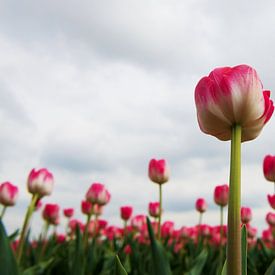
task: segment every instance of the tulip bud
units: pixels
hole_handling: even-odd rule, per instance
[[[160,213],[161,213],[160,206],[159,202],[150,202],[148,208],[149,215],[155,218],[159,217]]]
[[[267,195],[268,201],[270,205],[274,210],[275,208],[275,194],[273,195]]]
[[[205,200],[202,198],[198,198],[195,205],[196,206],[196,210],[201,213],[205,212],[207,208],[207,204]]]
[[[15,205],[18,195],[18,187],[14,185],[9,182],[5,182],[0,185],[0,203],[6,207]]]
[[[44,168],[39,170],[32,169],[28,177],[27,183],[28,191],[33,194],[38,194],[40,198],[41,197],[46,196],[51,194],[53,189],[53,185],[54,181],[53,180],[53,175],[46,169]]]
[[[275,156],[268,155],[266,156],[265,157],[263,163],[263,172],[266,179],[266,180],[271,181],[275,183]]]
[[[63,213],[65,217],[70,218],[74,215],[74,209],[72,208],[65,208],[67,209],[63,209]]]
[[[233,67],[225,67],[214,69],[207,77],[203,77],[196,86],[195,93],[195,100],[197,111],[197,116],[200,128],[204,133],[212,135],[221,140],[230,140],[232,126],[237,124],[242,127],[242,134],[241,138],[243,142],[254,139],[259,135],[263,127],[271,117],[274,110],[273,102],[270,99],[270,91],[263,91],[262,84],[255,70],[249,66],[245,65],[241,65]]]
[[[111,195],[110,194],[103,184],[99,183],[93,183],[89,189],[86,194],[86,199],[92,203],[95,204],[103,205],[107,204],[110,200]]]
[[[46,204],[43,210],[42,215],[44,219],[48,222],[52,224],[56,224],[58,220],[59,214],[59,205],[55,204]]]
[[[250,222],[252,218],[252,212],[250,208],[246,207],[242,207],[241,210],[241,220],[243,224],[246,224]]]
[[[81,209],[83,214],[88,215],[90,215],[92,210],[92,205],[89,201],[83,200],[81,204]]]
[[[268,226],[274,227],[275,225],[275,213],[270,212],[268,214],[267,212],[266,218],[266,222],[270,225]]]
[[[130,219],[133,212],[133,207],[129,206],[124,206],[120,208],[120,212],[121,218],[122,220],[127,221]]]
[[[229,194],[229,186],[225,184],[225,185],[216,186],[214,192],[214,200],[216,204],[223,207],[227,205],[228,204]]]
[[[148,174],[150,179],[154,182],[158,184],[162,184],[168,181],[169,179],[169,169],[168,169],[166,160],[162,159],[161,160],[151,159],[150,163],[149,164]]]

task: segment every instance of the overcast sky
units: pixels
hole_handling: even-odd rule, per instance
[[[147,176],[148,161],[152,158],[166,158],[170,165],[171,179],[164,187],[164,220],[174,220],[177,227],[184,225],[195,225],[199,219],[194,209],[195,200],[199,197],[205,197],[209,206],[203,221],[213,225],[219,222],[218,208],[213,204],[213,191],[215,186],[229,182],[229,142],[222,142],[201,132],[198,126],[194,101],[194,89],[199,79],[216,67],[248,64],[257,69],[265,89],[270,89],[275,100],[275,32],[274,1],[265,1],[264,5],[259,1],[160,0],[74,1],[67,0],[27,1],[0,0],[0,182],[10,181],[20,187],[20,195],[17,206],[7,210],[4,220],[9,232],[20,226],[27,206],[31,197],[26,190],[26,181],[29,171],[33,168],[47,167],[55,176],[55,184],[53,196],[43,198],[43,203],[58,203],[63,207],[73,207],[77,210],[76,217],[84,220],[80,213],[80,203],[92,182],[103,182],[112,194],[111,203],[106,207],[103,217],[120,226],[119,207],[126,204],[133,205],[135,214],[146,213],[148,202],[158,200],[158,186],[150,182]],[[262,173],[262,159],[267,154],[275,154],[275,130],[273,117],[256,140],[243,144],[242,193],[242,204],[253,208],[253,224],[265,229],[265,213],[272,210],[266,200],[267,194],[273,192],[272,183],[266,182]],[[33,222],[34,231],[38,232],[42,224],[38,213]]]

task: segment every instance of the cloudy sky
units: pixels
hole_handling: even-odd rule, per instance
[[[147,176],[147,166],[151,158],[166,158],[170,165],[171,179],[164,187],[164,220],[174,219],[176,226],[197,224],[198,217],[194,210],[194,203],[197,197],[206,197],[209,208],[203,220],[213,225],[219,222],[218,209],[212,201],[214,186],[228,182],[229,172],[229,142],[222,142],[201,132],[198,126],[194,101],[194,89],[198,80],[216,67],[246,63],[256,68],[266,89],[273,91],[271,98],[275,99],[275,32],[274,1],[265,1],[263,6],[260,1],[159,0],[75,1],[66,0],[30,1],[0,0],[0,182],[10,181],[19,186],[20,194],[17,207],[8,210],[4,219],[9,232],[20,226],[30,197],[26,189],[26,179],[31,168],[47,167],[55,176],[54,194],[42,202],[60,203],[61,207],[73,207],[77,210],[76,217],[84,220],[80,213],[80,203],[92,182],[103,182],[112,193],[112,200],[105,210],[103,217],[120,226],[119,207],[126,204],[133,205],[135,214],[146,213],[148,202],[158,200],[158,186],[150,182]],[[257,139],[243,144],[242,204],[253,208],[254,217],[253,224],[265,228],[265,213],[271,210],[265,196],[273,191],[273,186],[262,177],[262,159],[267,154],[275,154],[275,122],[273,117]],[[33,220],[34,231],[38,232],[42,225],[39,212]]]

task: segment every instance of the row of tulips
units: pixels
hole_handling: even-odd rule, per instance
[[[57,235],[56,231],[48,237],[48,230],[50,226],[56,227],[60,221],[59,206],[54,204],[45,204],[42,214],[45,224],[44,228],[38,240],[30,241],[30,222],[34,211],[38,210],[43,197],[51,194],[53,187],[53,175],[46,169],[32,170],[27,181],[27,187],[32,196],[19,237],[17,231],[8,237],[1,221],[0,226],[0,265],[5,274],[67,274],[188,274],[275,274],[274,247],[274,212],[269,212],[266,217],[268,229],[263,231],[262,238],[256,238],[256,229],[250,225],[252,211],[248,208],[241,208],[241,144],[256,138],[273,114],[274,106],[270,96],[270,91],[264,90],[256,70],[246,65],[218,68],[199,81],[195,89],[195,100],[199,125],[201,131],[224,141],[231,140],[229,185],[218,186],[214,192],[214,200],[220,208],[220,226],[212,227],[202,223],[202,218],[207,206],[204,198],[199,198],[196,203],[196,208],[199,213],[199,224],[194,227],[186,227],[176,230],[172,221],[162,222],[162,187],[169,179],[169,169],[165,160],[152,159],[149,164],[149,177],[159,188],[159,202],[149,204],[149,214],[155,221],[151,221],[142,214],[131,218],[132,212],[131,206],[121,207],[121,217],[124,222],[123,228],[108,225],[107,221],[100,219],[103,209],[112,196],[103,184],[95,183],[89,188],[81,205],[82,211],[86,216],[85,223],[73,218],[73,209],[64,209],[64,214],[69,221],[64,235]],[[2,183],[1,188],[1,202],[4,206],[1,215],[2,220],[7,206],[15,205],[18,189],[9,183]],[[275,183],[275,156],[265,156],[263,168],[266,179]],[[227,226],[223,220],[223,209],[228,205]],[[274,210],[274,195],[268,195],[269,204]]]

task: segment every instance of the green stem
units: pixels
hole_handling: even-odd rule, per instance
[[[45,221],[44,229],[43,232],[41,240],[42,244],[42,248],[41,248],[38,262],[40,262],[45,252],[47,244],[47,236],[50,224],[48,223],[50,222]]]
[[[227,274],[241,275],[241,239],[240,216],[241,192],[241,125],[235,125],[232,127],[231,148],[230,173],[229,199],[228,214],[228,230],[227,253]]]
[[[198,223],[199,227],[200,227],[202,223],[202,218],[203,214],[201,211],[199,214],[199,222]]]
[[[24,243],[25,243],[25,239],[29,224],[29,222],[35,208],[36,203],[39,198],[38,194],[33,194],[32,198],[26,213],[23,225],[20,236],[18,249],[17,254],[17,262],[20,263],[23,251]]]
[[[1,221],[2,220],[5,213],[7,207],[5,206],[3,206],[2,211],[0,217]]]
[[[87,221],[85,227],[83,239],[84,248],[86,248],[88,241],[88,228],[91,220],[92,214],[93,213],[91,213],[87,215]]]
[[[223,230],[223,208],[225,207],[221,206],[220,209],[220,246],[222,247]]]
[[[158,240],[162,239],[161,238],[161,225],[162,209],[162,184],[159,184],[159,202],[160,212],[158,220]]]

